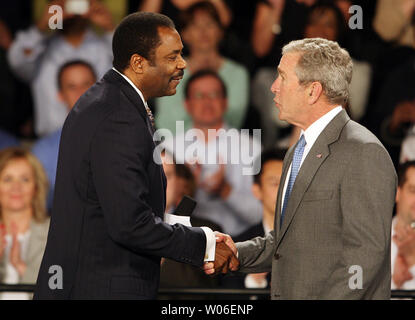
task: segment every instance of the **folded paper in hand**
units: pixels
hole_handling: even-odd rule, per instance
[[[165,222],[172,225],[173,224],[179,223],[189,227],[191,227],[190,217],[193,211],[196,206],[196,201],[189,197],[185,195],[177,207],[173,214],[165,214],[165,219],[164,217]]]

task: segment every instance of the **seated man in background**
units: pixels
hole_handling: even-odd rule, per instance
[[[94,70],[87,62],[79,60],[75,60],[64,64],[59,70],[57,80],[59,90],[58,94],[58,98],[66,107],[70,111],[83,93],[96,82],[96,76]],[[46,171],[49,181],[50,189],[48,197],[48,209],[51,209],[56,175],[60,138],[62,130],[61,128],[49,135],[37,141],[34,145],[32,151],[35,156],[40,160]]]
[[[49,134],[60,128],[63,124],[68,112],[67,107],[57,99],[58,88],[55,80],[60,66],[71,60],[78,59],[84,60],[91,64],[99,77],[103,76],[106,71],[112,66],[112,52],[111,47],[113,31],[115,26],[111,14],[103,3],[97,0],[91,0],[88,6],[84,6],[85,12],[73,12],[73,6],[67,6],[69,0],[52,1],[45,7],[42,15],[35,25],[31,26],[28,30],[18,32],[15,40],[8,51],[8,60],[13,72],[23,80],[31,84],[34,103],[35,131],[38,136]],[[51,30],[49,24],[50,20],[55,22],[53,9],[49,14],[50,5],[59,5],[63,10],[63,27],[50,34]],[[101,37],[92,29],[92,25],[99,27],[105,31]]]
[[[260,172],[254,176],[254,183],[252,187],[252,192],[257,199],[263,204],[263,214],[261,222],[242,233],[233,240],[236,242],[240,242],[249,240],[255,237],[263,237],[274,229],[274,222],[277,196],[282,170],[284,157],[286,151],[281,149],[268,149],[262,153],[260,158],[261,166]],[[269,287],[269,272],[262,273],[250,274],[243,276],[244,282],[244,287],[249,288],[262,288]]]
[[[192,75],[186,84],[185,91],[186,98],[185,105],[193,123],[193,128],[185,132],[178,133],[174,139],[166,139],[162,146],[175,156],[177,163],[190,163],[196,182],[197,187],[195,198],[198,204],[194,212],[194,217],[207,219],[219,225],[225,233],[235,236],[261,221],[261,205],[258,200],[253,197],[251,190],[253,178],[251,174],[245,174],[246,168],[252,165],[247,158],[255,159],[261,150],[260,143],[250,138],[248,134],[242,134],[235,129],[230,129],[224,119],[227,106],[227,92],[225,84],[219,75],[213,71],[203,70]]]
[[[396,215],[392,221],[392,233],[391,256],[392,280],[391,289],[415,290],[415,161],[410,161],[401,165],[398,171],[398,187],[396,197]]]
[[[219,278],[210,277],[206,275],[201,269],[191,265],[181,263],[163,257],[160,274],[160,288],[214,288],[219,286]],[[163,169],[165,173],[167,181],[166,194],[166,213],[173,213],[180,202],[185,195],[192,197],[194,196],[196,185],[191,171],[186,165],[173,163],[173,158],[166,152],[162,154]],[[213,230],[217,231],[221,231],[219,226],[209,221],[191,217],[191,222],[192,226],[207,226]],[[162,299],[187,299],[191,298],[204,299],[207,297],[201,296],[172,295],[174,296],[158,296]],[[167,158],[172,161],[166,161]]]

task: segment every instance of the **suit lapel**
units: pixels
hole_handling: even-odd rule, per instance
[[[350,119],[345,111],[343,109],[325,128],[315,142],[304,161],[298,174],[285,210],[285,216],[281,228],[279,228],[279,217],[277,220],[277,237],[276,246],[278,247],[293,219],[301,202],[304,195],[312,182],[315,175],[320,167],[329,156],[330,152],[329,145],[338,140],[342,129]],[[280,217],[282,198],[282,190],[278,194],[277,216]],[[286,166],[284,176],[284,184],[288,169],[292,161],[293,153],[293,148],[287,160],[289,164]],[[280,185],[280,190],[283,189],[284,185]]]
[[[131,103],[135,106],[138,111],[140,115],[144,120],[153,142],[154,147],[156,146],[153,137],[154,133],[154,129],[152,125],[146,110],[143,102],[141,98],[134,88],[125,80],[122,76],[112,69],[111,69],[105,74],[104,78],[105,80],[116,84],[125,95]],[[156,165],[159,167],[160,173],[161,184],[163,188],[162,196],[163,198],[164,208],[166,202],[165,193],[167,182],[164,171],[161,165]]]
[[[119,74],[115,71],[111,69],[105,74],[104,79],[110,82],[115,83],[122,92],[130,101],[135,107],[138,111],[140,115],[145,121],[148,127],[149,121],[148,116],[143,102],[141,98],[134,88]],[[148,128],[152,136],[153,131],[151,128]]]

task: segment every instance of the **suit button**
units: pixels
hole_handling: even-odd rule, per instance
[[[276,252],[274,255],[274,258],[277,260],[281,258],[281,255],[280,254]]]

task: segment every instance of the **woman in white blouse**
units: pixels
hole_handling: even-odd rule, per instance
[[[21,148],[8,148],[0,151],[0,283],[13,284],[23,283],[30,284],[35,284],[46,243],[49,221],[46,211],[47,179],[43,168],[39,161],[28,151]],[[30,294],[22,293],[8,293],[2,292],[0,295],[0,299],[28,299]]]

